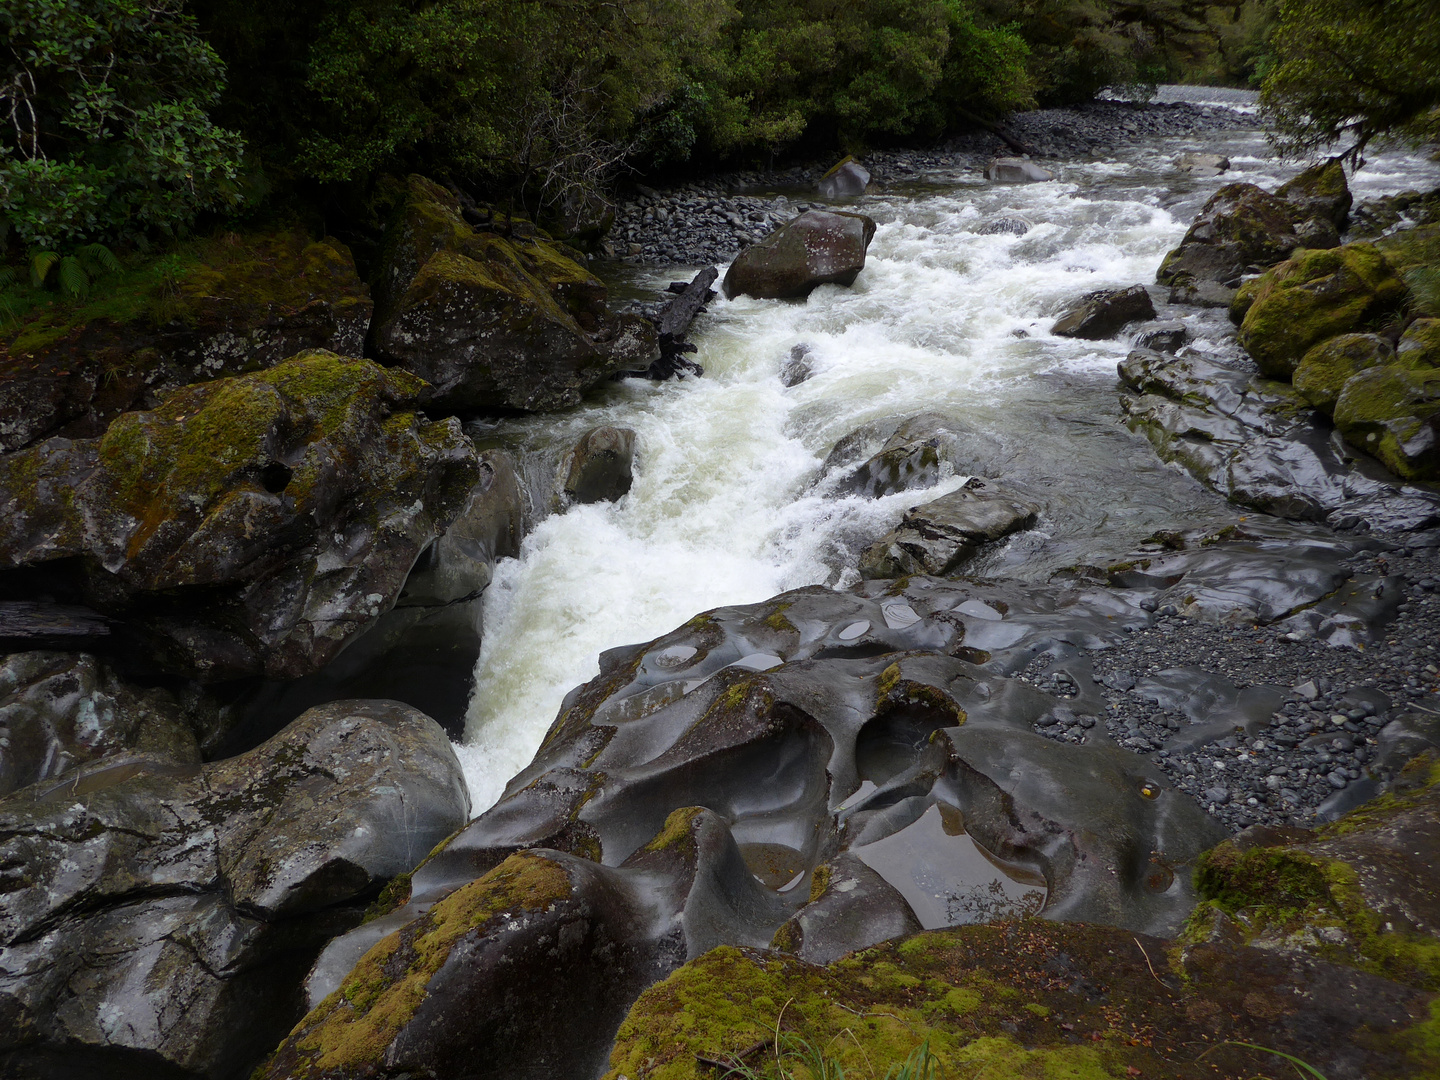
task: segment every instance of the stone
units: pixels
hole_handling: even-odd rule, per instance
[[[1144,328],[1137,332],[1134,342],[1135,348],[1150,350],[1163,353],[1176,353],[1189,339],[1189,332],[1183,323],[1177,320],[1158,322],[1152,326]]]
[[[918,573],[944,575],[978,552],[981,546],[1032,525],[1041,508],[1039,503],[995,485],[977,489],[963,488],[907,512],[900,525],[865,551],[861,558],[860,571],[865,578],[894,578]]]
[[[814,375],[813,348],[807,344],[801,343],[793,347],[788,357],[782,365],[780,373],[781,383],[788,389],[807,381]]]
[[[1291,220],[1291,204],[1247,182],[1223,186],[1206,202],[1179,245],[1166,256],[1155,278],[1159,284],[1177,286],[1187,281],[1207,281],[1225,285],[1237,282],[1243,274],[1271,266],[1288,256],[1298,243]]]
[[[1177,167],[1182,171],[1197,177],[1208,177],[1219,175],[1230,168],[1230,160],[1223,155],[1198,152],[1188,152],[1180,156],[1177,161]]]
[[[47,305],[8,334],[0,347],[0,451],[12,451],[54,435],[80,439],[98,435],[123,411],[155,408],[169,391],[188,384],[267,368],[304,349],[319,348],[356,356],[363,350],[373,305],[348,248],[332,236],[316,242],[298,228],[254,234],[228,234],[201,247],[192,264],[182,258],[175,275],[154,286],[105,298],[94,305]]]
[[[1408,367],[1440,367],[1440,318],[1417,318],[1405,329],[1395,348],[1397,361]]]
[[[1353,198],[1346,180],[1342,159],[1336,157],[1308,168],[1276,189],[1275,195],[1292,206],[1292,218],[1297,224],[1312,219],[1321,219],[1341,233],[1346,229]]]
[[[100,1075],[242,1076],[296,1021],[299,983],[306,967],[326,938],[358,923],[364,904],[386,880],[406,872],[469,815],[465,781],[448,741],[433,720],[394,702],[339,702],[307,713],[274,739],[242,756],[201,766],[141,762],[77,772],[0,799],[0,864],[25,867],[29,887],[0,893],[0,1053],[17,1076]]]
[[[958,472],[978,471],[983,463],[974,460],[976,452],[992,449],[988,441],[968,426],[940,413],[921,413],[897,423],[876,453],[857,466],[851,468],[834,483],[834,494],[878,498],[905,491],[932,487],[943,478]],[[872,432],[861,429],[836,442],[825,462],[826,471],[850,465],[861,453]]]
[[[1240,325],[1239,340],[1266,376],[1288,380],[1302,357],[1322,340],[1359,329],[1363,324],[1397,308],[1405,296],[1405,286],[1376,247],[1363,241],[1328,250],[1301,250],[1247,286],[1250,301]]]
[[[161,689],[142,691],[123,682],[107,664],[90,654],[38,651],[7,655],[0,660],[0,785],[0,796],[86,765],[129,754],[143,755],[177,764],[199,763],[200,751],[191,718],[173,696]]]
[[[1005,234],[1017,236],[1022,236],[1032,229],[1033,225],[1027,218],[1014,214],[1003,214],[988,219],[975,229],[977,235],[1000,235]]]
[[[1346,382],[1333,408],[1336,425],[1349,444],[1374,456],[1398,476],[1414,480],[1440,479],[1440,368],[1409,368],[1396,363],[1362,371]]]
[[[817,189],[822,198],[835,199],[861,196],[865,193],[871,178],[870,173],[858,162],[851,158],[847,157],[827,172],[817,184]]]
[[[1099,340],[1112,337],[1127,323],[1155,318],[1154,306],[1144,285],[1135,285],[1125,289],[1095,291],[1084,295],[1059,316],[1051,331],[1058,336]]]
[[[993,159],[985,169],[986,180],[1010,183],[1021,183],[1049,181],[1054,179],[1054,174],[1024,158],[1014,157],[998,157]]]
[[[497,410],[552,411],[577,405],[584,394],[620,370],[645,369],[659,352],[654,326],[638,316],[613,314],[606,305],[606,287],[558,246],[536,235],[525,237],[475,229],[464,217],[458,197],[423,177],[411,176],[404,199],[385,237],[376,284],[375,347],[381,358],[419,376],[431,387],[426,401],[438,409],[473,411]]]
[[[866,253],[876,227],[871,217],[843,212],[807,211],[765,238],[742,249],[727,271],[722,284],[727,299],[744,294],[760,299],[803,297],[823,284],[851,285],[864,267]]]
[[[615,502],[631,489],[636,432],[628,428],[601,426],[586,432],[574,446],[566,466],[561,466],[566,476],[561,490],[563,498],[570,502],[584,504],[606,501]]]
[[[153,661],[206,682],[259,674],[286,680],[318,670],[394,603],[415,560],[455,517],[476,480],[477,455],[455,419],[427,423],[414,410],[426,388],[414,375],[316,350],[300,354],[268,370],[181,388],[154,411],[123,413],[99,439],[53,440],[0,458],[0,559],[13,577],[42,572],[108,615],[127,618],[128,631],[153,646]]]
[[[1345,383],[1354,375],[1366,369],[1391,363],[1395,360],[1395,350],[1387,339],[1373,334],[1341,334],[1323,341],[1306,352],[1293,373],[1292,383],[1309,403],[1327,414],[1333,414],[1336,401]]]

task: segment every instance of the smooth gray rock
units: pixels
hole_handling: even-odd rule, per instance
[[[173,696],[162,690],[141,690],[124,683],[104,662],[89,654],[41,651],[11,654],[0,659],[0,797],[24,786],[61,775],[79,765],[130,753],[146,755],[179,764],[199,763],[200,751],[191,719]]]
[[[1012,157],[997,157],[990,162],[985,171],[986,180],[1010,183],[1042,182],[1054,179],[1054,174],[1024,158]]]
[[[1208,177],[1218,175],[1230,168],[1230,160],[1222,155],[1210,153],[1190,152],[1181,155],[1177,161],[1177,167],[1195,177]]]
[[[84,770],[12,794],[0,802],[0,865],[26,868],[27,888],[0,890],[0,1052],[16,1075],[193,1076],[242,1077],[299,1016],[299,976],[324,940],[358,921],[360,906],[386,880],[408,870],[468,816],[468,790],[450,744],[434,721],[398,703],[350,701],[314,709],[264,745],[242,756],[202,766],[142,760]]]
[[[582,504],[618,500],[630,490],[633,480],[633,467],[636,433],[628,428],[601,426],[587,432],[578,440],[563,469],[565,476],[561,491],[565,501]]]
[[[1165,353],[1175,353],[1189,340],[1189,332],[1183,323],[1177,320],[1156,323],[1141,329],[1136,335],[1134,344],[1137,349],[1145,349]]]
[[[877,225],[867,216],[843,212],[807,211],[760,241],[744,248],[731,264],[721,284],[727,298],[745,294],[762,299],[803,297],[824,283],[851,285],[864,267],[866,252]]]
[[[870,173],[858,162],[847,159],[826,174],[817,184],[817,189],[822,198],[831,199],[860,196],[864,195],[871,178]]]
[[[944,575],[978,552],[983,545],[1033,524],[1041,509],[1040,503],[995,485],[968,486],[907,512],[900,525],[865,551],[860,560],[860,573],[867,578],[891,578],[914,574]]]
[[[1131,322],[1154,319],[1156,313],[1148,292],[1143,285],[1138,284],[1124,289],[1095,291],[1085,295],[1063,312],[1052,327],[1052,332],[1059,336],[1099,340],[1115,336],[1123,326]]]
[[[1025,234],[1033,228],[1033,224],[1027,219],[1018,215],[1010,214],[1002,214],[987,220],[974,230],[979,235],[989,235],[1006,234],[1020,236]]]
[[[813,351],[809,345],[802,343],[793,347],[788,357],[782,365],[780,372],[781,383],[787,388],[791,388],[808,380],[814,374],[812,357]]]

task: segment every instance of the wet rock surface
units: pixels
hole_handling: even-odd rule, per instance
[[[184,385],[266,368],[304,349],[317,348],[360,356],[374,306],[347,247],[332,237],[314,242],[300,230],[245,236],[231,234],[210,244],[197,261],[123,320],[109,314],[70,326],[34,319],[0,346],[0,450],[10,452],[53,435],[85,439],[102,433],[114,417],[125,410],[156,407],[166,393]]]
[[[260,673],[285,680],[316,671],[393,603],[416,559],[457,514],[476,480],[476,453],[454,419],[428,423],[412,410],[425,385],[411,375],[318,350],[292,358],[268,371],[195,385],[175,392],[156,411],[125,413],[98,439],[58,439],[0,458],[4,511],[0,555],[14,588],[25,574],[37,579],[30,591],[60,588],[118,617],[158,646],[160,663],[207,681]]]
[[[951,572],[988,542],[996,541],[1020,529],[1032,526],[1042,508],[1040,504],[1004,487],[972,480],[968,486],[908,511],[897,528],[874,543],[861,557],[860,572],[865,578],[893,578],[916,574],[942,575]]]
[[[1136,285],[1125,289],[1096,291],[1083,296],[1060,315],[1052,328],[1052,333],[1061,336],[1097,340],[1113,337],[1128,323],[1154,319],[1156,314],[1151,298],[1143,285]]]
[[[75,771],[0,799],[0,865],[11,880],[23,872],[26,887],[0,891],[0,1045],[8,1075],[31,1078],[69,1075],[242,1077],[298,1016],[300,976],[323,941],[359,920],[364,902],[388,879],[408,869],[468,816],[468,796],[458,763],[438,724],[395,702],[341,702],[311,711],[275,738],[242,756],[202,766],[143,759]]]
[[[823,284],[851,285],[864,267],[866,252],[877,226],[871,217],[846,212],[808,211],[761,240],[741,250],[726,273],[721,286],[727,297],[747,295],[762,299],[802,298]]]

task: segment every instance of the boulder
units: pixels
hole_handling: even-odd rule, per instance
[[[12,451],[58,433],[70,438],[95,437],[122,411],[156,407],[167,393],[183,385],[266,368],[304,349],[321,348],[355,356],[362,352],[372,310],[369,292],[358,276],[350,250],[333,237],[314,242],[298,228],[274,233],[227,235],[175,257],[175,269],[134,282],[107,285],[94,301],[47,306],[12,330],[0,346],[0,451]]]
[[[843,212],[807,211],[760,241],[743,249],[728,268],[722,286],[727,298],[745,294],[761,299],[803,297],[822,284],[832,283],[849,286],[865,266],[866,251],[877,226],[868,216]]]
[[[1291,204],[1247,182],[1225,185],[1207,200],[1179,246],[1166,256],[1155,278],[1159,284],[1178,286],[1190,281],[1232,285],[1245,273],[1267,268],[1285,258],[1299,244],[1291,220]]]
[[[88,764],[127,754],[138,754],[178,764],[199,763],[200,751],[191,718],[173,696],[162,690],[140,690],[123,682],[108,665],[91,654],[45,651],[10,654],[0,659],[0,796]]]
[[[1249,303],[1240,326],[1239,340],[1266,376],[1288,379],[1303,356],[1318,343],[1333,336],[1361,329],[1367,322],[1395,310],[1405,297],[1405,285],[1375,246],[1363,241],[1328,250],[1303,250],[1267,272],[1247,289]]]
[[[1440,318],[1420,318],[1414,320],[1404,331],[1395,347],[1396,359],[1407,367],[1440,367]]]
[[[1152,301],[1145,287],[1138,284],[1125,289],[1101,290],[1086,294],[1064,311],[1051,329],[1058,336],[1099,340],[1115,336],[1124,325],[1131,322],[1154,319],[1156,315]]]
[[[1349,212],[1353,199],[1346,180],[1342,159],[1337,157],[1308,168],[1276,189],[1275,195],[1292,206],[1292,219],[1298,224],[1315,218],[1327,222],[1334,231],[1343,232],[1348,224]]]
[[[1042,507],[1037,502],[995,485],[984,485],[972,480],[976,487],[966,487],[941,497],[928,504],[908,510],[900,525],[865,551],[860,560],[860,572],[864,578],[893,578],[916,574],[944,575],[977,553],[982,546],[1033,524]]]
[[[340,702],[309,712],[274,739],[243,756],[198,767],[140,761],[79,771],[0,799],[0,863],[24,867],[29,887],[0,892],[0,1048],[10,1074],[23,1077],[92,1075],[139,1080],[157,1075],[239,1080],[298,1018],[303,971],[326,938],[357,923],[364,905],[387,880],[406,872],[468,816],[465,781],[448,741],[433,720],[393,702]]]
[[[902,492],[932,487],[947,475],[981,469],[981,464],[973,459],[977,451],[983,455],[994,450],[992,442],[966,425],[940,413],[921,413],[876,432],[868,428],[861,428],[838,441],[827,457],[824,465],[826,472],[851,467],[834,482],[833,493],[878,498]],[[882,437],[884,441],[876,453],[856,466],[868,446],[874,446]]]
[[[870,173],[858,162],[851,158],[847,157],[827,172],[817,184],[817,189],[822,198],[831,199],[861,196],[865,193],[871,178]]]
[[[1196,177],[1209,177],[1219,175],[1230,168],[1230,160],[1226,156],[1210,153],[1190,152],[1181,155],[1177,161],[1177,167],[1182,171]]]
[[[803,383],[813,376],[813,348],[807,344],[801,343],[792,347],[789,355],[781,366],[780,375],[781,382],[787,389]]]
[[[1410,368],[1396,363],[1361,371],[1346,382],[1334,406],[1335,423],[1349,444],[1374,456],[1400,477],[1417,480],[1440,479],[1440,368]]]
[[[552,411],[577,405],[585,392],[620,370],[645,368],[658,355],[654,327],[639,316],[614,314],[606,307],[606,287],[556,245],[536,235],[526,238],[475,229],[465,220],[458,196],[421,177],[411,176],[404,199],[387,233],[376,283],[375,349],[382,358],[419,376],[430,385],[426,402],[436,409]]]
[[[1010,183],[1043,182],[1054,179],[1054,174],[1025,158],[1013,157],[998,157],[993,159],[985,169],[986,180]]]
[[[605,501],[615,502],[628,493],[632,484],[636,433],[628,428],[602,426],[591,429],[580,438],[562,468],[565,478],[561,488],[561,498],[570,503],[586,504]]]
[[[1310,404],[1328,414],[1332,414],[1341,389],[1352,376],[1363,370],[1392,363],[1395,358],[1395,350],[1387,339],[1373,334],[1342,334],[1324,341],[1307,351],[1293,373],[1292,384]]]
[[[1189,333],[1184,323],[1176,320],[1155,323],[1151,326],[1143,328],[1137,333],[1134,342],[1135,348],[1167,353],[1176,353],[1189,339]]]
[[[129,623],[167,667],[208,681],[257,674],[288,680],[318,670],[394,603],[416,558],[457,515],[476,480],[476,452],[454,419],[430,423],[412,411],[426,386],[411,375],[323,351],[302,353],[266,371],[183,387],[153,411],[122,414],[99,439],[55,440],[0,458],[0,565],[12,569],[11,578],[39,575]]]
[[[1022,236],[1033,228],[1033,224],[1027,219],[1021,216],[1013,214],[1002,214],[986,220],[975,229],[977,235],[996,235],[1005,234],[1017,236]]]

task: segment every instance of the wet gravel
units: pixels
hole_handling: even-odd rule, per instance
[[[835,162],[826,160],[769,171],[734,171],[660,190],[639,183],[617,206],[615,221],[601,256],[630,264],[700,266],[729,262],[743,246],[755,242],[804,211],[836,206],[817,197],[816,183]],[[1260,126],[1254,115],[1219,106],[1176,103],[1141,105],[1117,101],[1097,101],[1070,108],[1037,110],[1010,118],[1007,129],[1030,148],[1043,165],[1077,158],[1102,158],[1134,140]],[[982,173],[993,157],[1015,152],[989,131],[977,131],[958,136],[935,148],[877,151],[862,160],[872,178],[872,191],[916,183],[943,183]]]
[[[1159,611],[1153,627],[1136,631],[1123,646],[1091,652],[1093,689],[1103,698],[1103,708],[1065,709],[1064,700],[1096,699],[1059,665],[1040,659],[1020,677],[1063,700],[1058,718],[1036,729],[1048,737],[1073,744],[1095,739],[1101,730],[1119,745],[1145,755],[1169,780],[1229,827],[1238,830],[1255,824],[1308,826],[1334,818],[1376,794],[1399,767],[1428,739],[1440,739],[1440,533],[1394,537],[1392,550],[1362,553],[1349,563],[1358,580],[1398,575],[1404,582],[1404,597],[1394,621],[1377,629],[1370,644],[1339,648],[1282,626],[1219,626]],[[1185,747],[1196,720],[1163,691],[1177,683],[1176,670],[1197,668],[1220,675],[1204,689],[1220,693],[1219,705],[1256,718],[1215,741]],[[1225,702],[1223,691],[1233,685],[1240,702]]]

